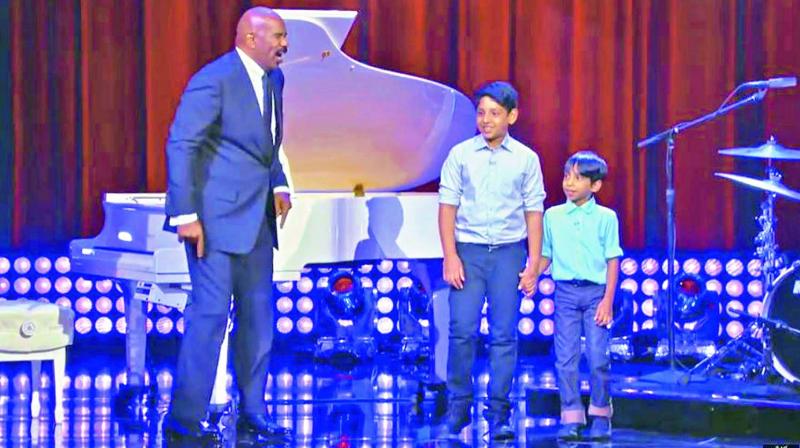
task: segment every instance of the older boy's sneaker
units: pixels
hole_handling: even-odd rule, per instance
[[[446,418],[446,424],[449,435],[457,437],[463,429],[471,423],[470,406],[469,404],[451,404],[448,409],[448,412]]]
[[[496,442],[513,440],[516,435],[508,419],[492,422],[490,425],[489,433],[491,440]]]
[[[582,425],[578,423],[565,423],[567,424],[562,424],[557,433],[557,438],[560,440],[580,440],[580,430]]]
[[[607,440],[611,438],[612,426],[609,418],[605,417],[594,417],[588,432],[585,437],[590,440]]]

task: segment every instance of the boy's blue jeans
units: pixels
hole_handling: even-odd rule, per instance
[[[590,380],[591,390],[588,414],[592,416],[611,417],[612,413],[609,391],[609,378],[610,362],[608,349],[609,343],[609,329],[598,326],[594,321],[596,310],[605,292],[605,285],[589,284],[578,285],[574,283],[557,281],[555,291],[555,329],[554,346],[556,357],[556,367],[561,405],[561,423],[586,423],[584,408],[581,400],[579,378],[579,364],[581,353],[581,335],[582,329],[586,339],[586,354],[590,370]]]
[[[457,243],[457,251],[464,267],[465,277],[464,288],[460,290],[452,288],[449,296],[450,312],[447,384],[451,407],[469,406],[473,398],[472,370],[476,354],[484,297],[488,296],[489,309],[487,317],[490,329],[489,340],[490,380],[488,387],[488,417],[497,420],[507,419],[510,412],[509,394],[517,359],[517,329],[520,294],[517,288],[520,272],[524,269],[527,252],[525,240],[517,243],[494,246],[478,244]]]

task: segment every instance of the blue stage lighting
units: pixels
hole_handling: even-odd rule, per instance
[[[331,277],[328,290],[325,299],[326,305],[335,319],[342,320],[353,320],[364,312],[365,308],[365,301],[364,292],[359,278],[346,271],[339,271]]]
[[[710,309],[715,307],[715,302],[706,290],[704,281],[699,277],[695,275],[684,275],[677,280],[675,306],[675,321],[681,324],[697,321],[704,317],[708,313]]]

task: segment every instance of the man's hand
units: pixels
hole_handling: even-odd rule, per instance
[[[463,289],[465,279],[465,275],[463,265],[458,255],[454,255],[450,256],[444,256],[443,267],[443,274],[444,280],[449,284],[457,289]]]
[[[203,258],[204,254],[204,232],[200,220],[197,220],[190,223],[179,225],[177,228],[178,237],[180,241],[185,241],[192,245],[194,245],[196,250],[196,256],[199,258]]]
[[[530,263],[524,270],[523,272],[519,273],[520,280],[518,284],[518,290],[522,290],[526,297],[530,297],[534,295],[536,291],[538,282],[538,266],[532,266]]]
[[[602,327],[606,326],[610,324],[613,318],[613,298],[608,297],[604,297],[598,305],[594,319],[596,324]]]
[[[274,204],[276,216],[280,216],[280,228],[283,228],[286,218],[292,206],[290,194],[285,192],[275,192],[274,195]]]

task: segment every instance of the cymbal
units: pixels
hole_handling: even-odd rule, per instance
[[[800,150],[793,149],[784,147],[777,142],[774,137],[770,137],[767,143],[754,147],[742,147],[719,150],[719,154],[728,155],[739,157],[745,157],[778,160],[800,160]]]
[[[790,189],[780,182],[768,179],[756,179],[740,175],[725,173],[715,173],[715,175],[735,182],[751,188],[779,195],[789,199],[800,201],[800,192],[795,191]]]

